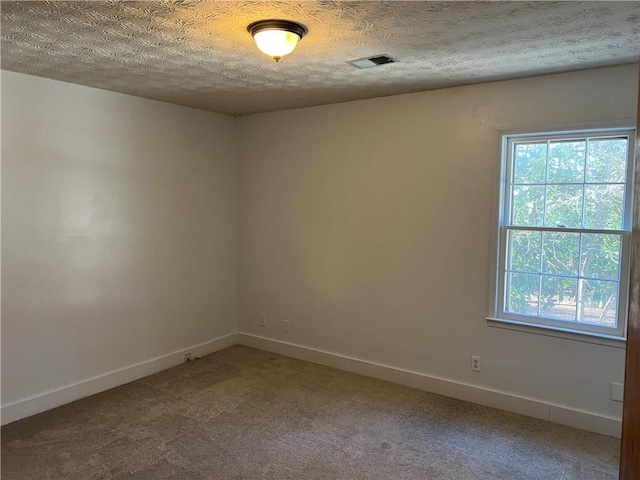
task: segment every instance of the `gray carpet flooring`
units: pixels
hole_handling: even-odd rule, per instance
[[[373,379],[236,345],[198,360],[3,427],[2,432],[2,480],[73,479],[203,480],[224,479],[362,479],[563,480],[616,480],[619,442],[615,439],[456,400]]]

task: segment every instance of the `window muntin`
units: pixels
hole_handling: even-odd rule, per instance
[[[502,189],[497,316],[503,319],[604,335],[623,336],[625,327],[631,207],[631,162],[632,130],[623,130],[539,136],[519,135],[505,137],[505,173]]]

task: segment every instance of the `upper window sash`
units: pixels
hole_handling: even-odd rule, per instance
[[[547,182],[546,166],[544,182],[537,184],[525,184],[531,186],[591,185],[614,184],[622,185],[624,189],[623,210],[623,216],[620,228],[592,228],[582,225],[569,227],[584,230],[630,231],[632,219],[633,191],[631,187],[633,179],[633,151],[634,129],[627,128],[623,129],[599,129],[559,133],[539,134],[524,134],[504,135],[503,140],[503,174],[500,192],[500,203],[499,216],[500,226],[513,225],[518,224],[512,222],[511,216],[512,210],[512,187],[519,184],[513,181],[514,177],[514,144],[546,143],[555,142],[562,140],[592,140],[623,138],[627,140],[627,155],[624,182],[590,182],[586,181],[571,183]],[[534,225],[541,228],[558,228],[558,225],[544,225],[545,218],[543,216],[541,225]],[[585,152],[585,163],[587,159],[588,152]],[[581,219],[584,223],[584,211]],[[518,225],[523,227],[531,226],[533,225]],[[583,198],[583,209],[585,203]]]

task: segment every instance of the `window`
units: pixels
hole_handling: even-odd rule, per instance
[[[498,263],[495,298],[495,315],[497,320],[605,336],[624,337],[627,311],[629,257],[632,207],[632,158],[633,130],[584,131],[549,135],[508,135],[503,138],[503,164],[500,204]]]

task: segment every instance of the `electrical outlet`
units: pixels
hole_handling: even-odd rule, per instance
[[[475,372],[479,372],[481,371],[481,367],[480,356],[472,356],[471,359],[471,370]]]
[[[611,400],[619,402],[623,402],[624,392],[624,385],[625,384],[612,382],[611,387]]]
[[[192,359],[192,354],[189,352],[184,354],[184,359],[185,363],[188,362],[190,362]]]
[[[259,321],[259,326],[263,328],[264,328],[267,326],[267,322],[265,314],[260,314],[258,315]]]
[[[289,331],[289,322],[288,320],[284,320],[282,323],[282,328],[283,332],[288,333]]]

